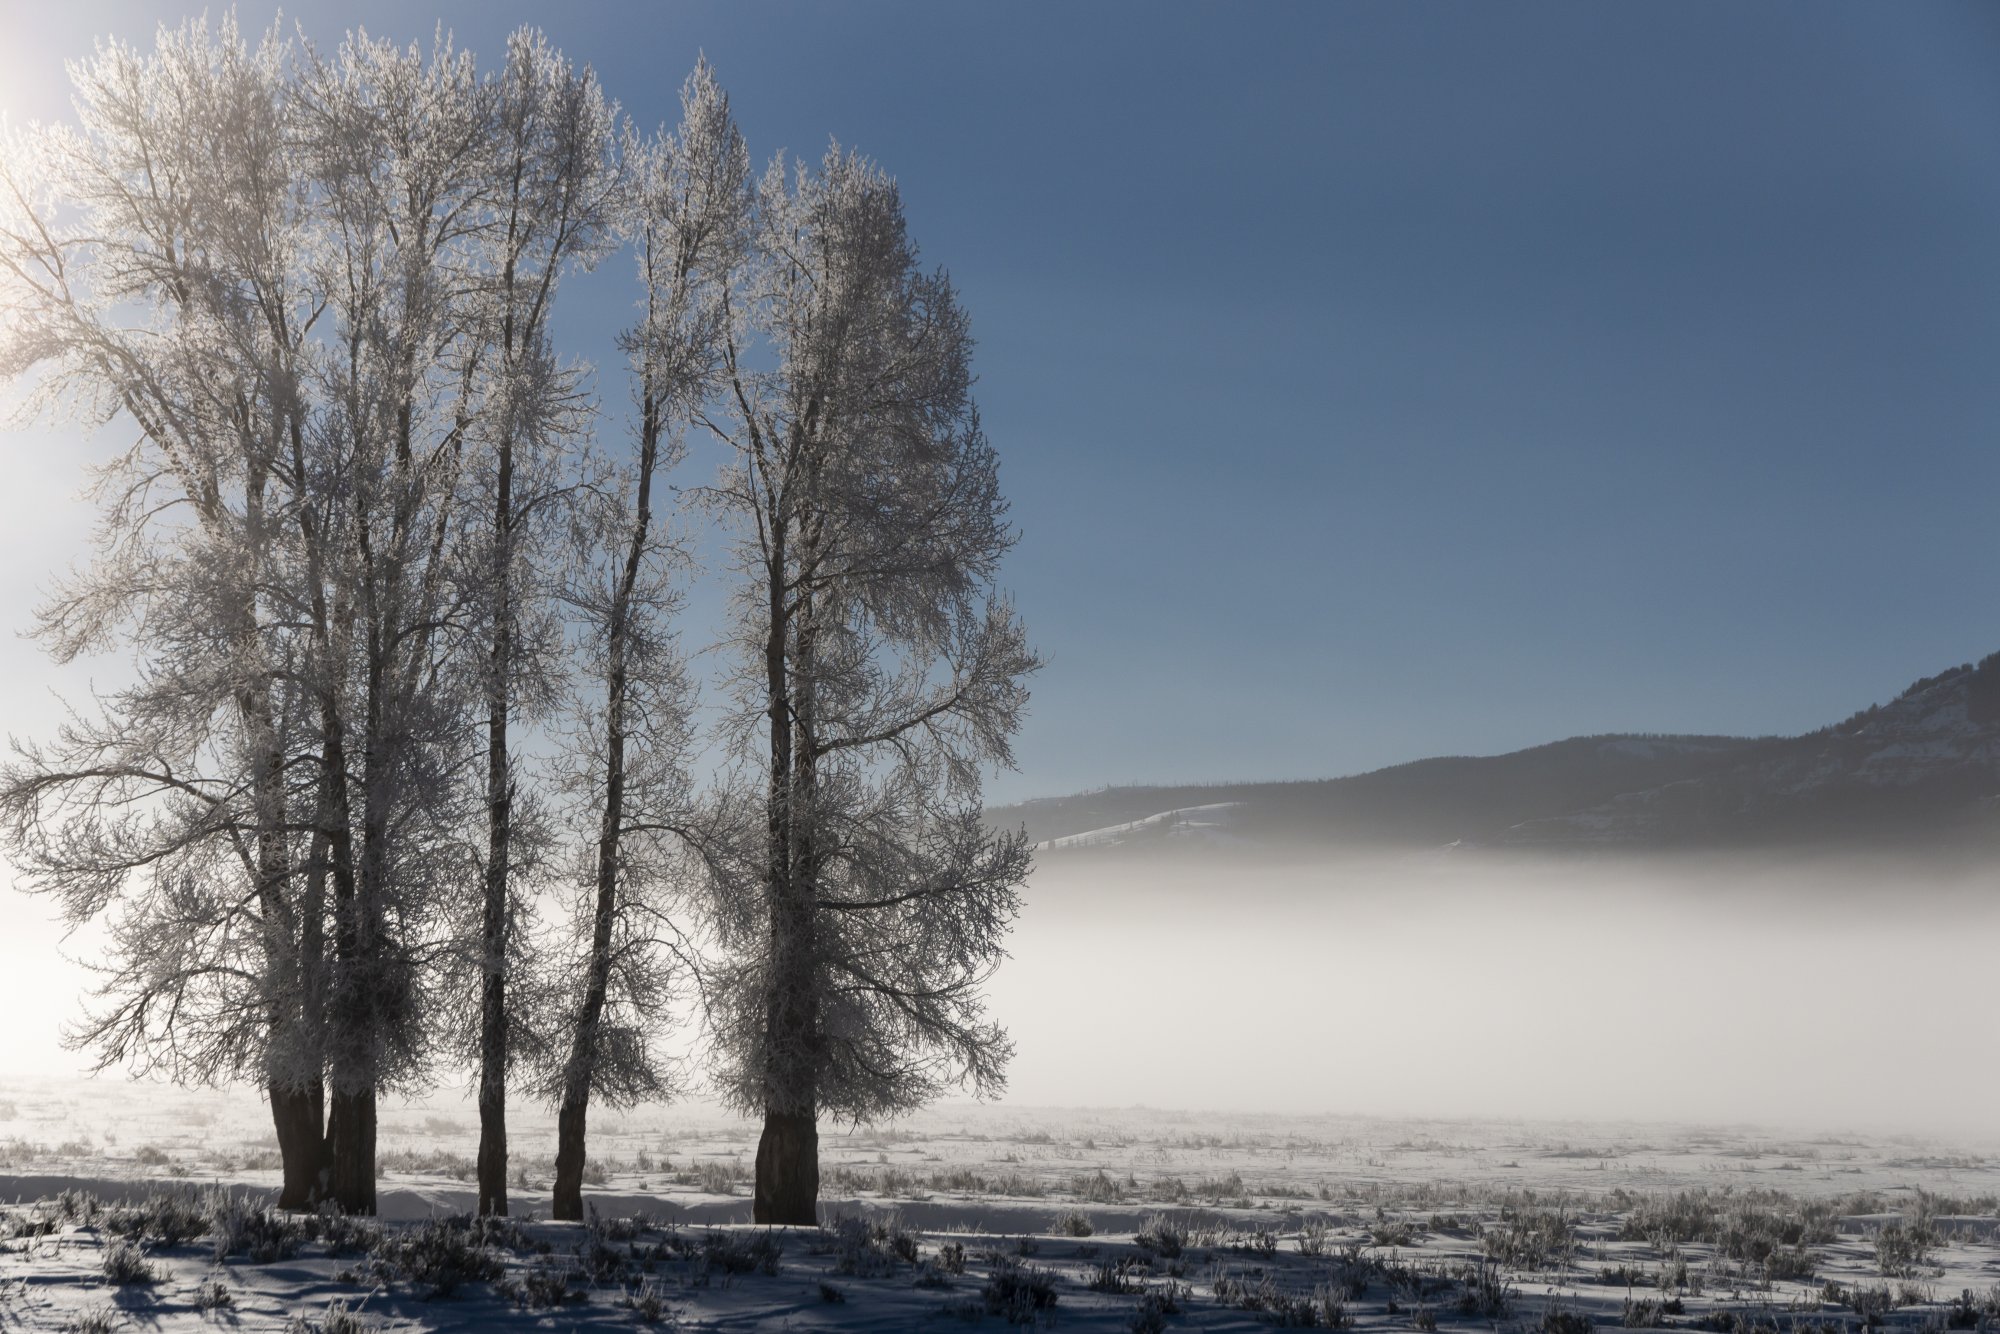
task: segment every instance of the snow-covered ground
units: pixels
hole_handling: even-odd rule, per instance
[[[1028,1319],[1074,1329],[1247,1329],[1343,1319],[1363,1331],[1518,1329],[1577,1334],[1579,1323],[1821,1334],[1878,1320],[1917,1331],[2000,1326],[2000,1144],[1672,1125],[1452,1121],[945,1106],[885,1128],[827,1129],[821,1142],[825,1230],[769,1233],[748,1224],[753,1125],[697,1104],[599,1115],[592,1135],[595,1226],[546,1223],[550,1118],[525,1107],[514,1114],[520,1226],[480,1237],[438,1222],[470,1209],[474,1119],[455,1095],[384,1108],[381,1231],[306,1226],[254,1213],[277,1183],[269,1126],[255,1097],[122,1081],[0,1083],[0,1198],[15,1201],[0,1232],[0,1328],[295,1329],[678,1328],[897,1329]],[[220,1259],[215,1220],[233,1194],[238,1247]],[[145,1202],[164,1193],[196,1200],[189,1219]],[[105,1271],[115,1251],[146,1282],[116,1283]]]

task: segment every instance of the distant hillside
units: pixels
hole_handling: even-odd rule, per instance
[[[1752,738],[1619,734],[1574,738],[1499,756],[1426,759],[1347,778],[1295,782],[1114,788],[993,809],[988,816],[996,826],[1025,826],[1047,856],[1088,849],[1148,846],[1181,839],[1261,845],[1434,846],[1456,843],[1521,848],[1695,848],[1802,842],[1833,845],[1984,838],[2000,829],[2000,654],[1918,681],[1894,700],[1804,736]]]

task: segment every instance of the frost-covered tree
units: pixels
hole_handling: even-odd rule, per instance
[[[572,443],[587,425],[592,405],[583,390],[581,367],[561,362],[549,328],[560,276],[567,266],[594,263],[611,244],[622,196],[613,113],[590,71],[573,67],[537,32],[515,32],[492,94],[491,157],[486,173],[478,331],[473,342],[481,393],[472,437],[480,447],[476,505],[490,516],[484,547],[473,556],[471,575],[483,611],[486,835],[479,936],[478,1103],[481,1130],[478,1157],[478,1206],[480,1213],[507,1213],[505,1109],[511,1015],[505,990],[517,907],[516,776],[509,725],[518,704],[532,721],[547,715],[555,693],[552,676],[562,633],[547,581],[535,574],[557,562],[555,540],[575,469]]]
[[[0,374],[27,383],[33,408],[131,429],[132,445],[98,472],[98,550],[43,608],[38,627],[57,658],[128,651],[130,676],[19,753],[0,783],[0,829],[29,884],[55,896],[70,920],[109,925],[96,1007],[74,1037],[106,1063],[198,1082],[257,1078],[270,1100],[290,1204],[374,1208],[376,1098],[470,1057],[481,1107],[480,1209],[505,1211],[507,1070],[523,1058],[559,1114],[557,1212],[579,1217],[588,1103],[657,1095],[668,1083],[655,1041],[680,987],[697,977],[682,891],[707,887],[726,961],[704,990],[729,1092],[767,1120],[757,1168],[760,1220],[812,1220],[818,1116],[892,1115],[953,1083],[998,1088],[1008,1045],[979,1002],[1028,864],[1024,845],[979,823],[981,767],[1005,761],[1034,661],[994,577],[1012,537],[972,398],[966,320],[945,277],[919,270],[893,184],[850,154],[752,185],[741,138],[705,64],[687,84],[678,132],[618,148],[602,93],[533,34],[517,35],[494,78],[441,37],[426,50],[353,35],[332,54],[195,23],[164,32],[150,55],[112,44],[78,67],[78,126],[10,133],[0,165]],[[674,638],[679,546],[665,530],[659,490],[692,425],[714,429],[736,459],[705,497],[735,533],[736,749],[757,781],[698,798],[689,779],[693,692]],[[602,469],[581,448],[593,406],[552,336],[551,306],[565,270],[600,257],[624,228],[638,251],[643,318],[626,337],[639,419],[632,456]],[[522,970],[556,828],[580,829],[572,968]],[[566,714],[570,747],[538,768],[520,759]]]
[[[313,643],[325,799],[318,812],[329,871],[331,955],[325,1017],[332,1197],[346,1210],[373,1211],[376,1103],[380,1091],[422,1079],[437,1033],[428,996],[430,940],[463,912],[447,895],[476,863],[465,836],[474,769],[467,722],[480,694],[460,650],[482,604],[477,588],[454,576],[454,536],[469,520],[461,503],[486,351],[483,250],[493,162],[491,101],[469,57],[440,41],[430,54],[354,36],[330,60],[311,54],[295,86],[295,154],[319,221],[306,273],[324,305],[313,424],[301,456],[311,483],[304,624]]]
[[[38,403],[132,423],[138,442],[101,475],[102,551],[44,612],[43,630],[59,657],[122,643],[134,652],[135,680],[12,767],[3,796],[17,861],[79,921],[107,915],[114,930],[99,1012],[79,1035],[108,1059],[192,1079],[236,1079],[261,1064],[286,1162],[287,1204],[328,1194],[347,1209],[373,1208],[375,1097],[426,1077],[448,1037],[450,946],[471,916],[483,972],[508,915],[482,912],[513,866],[507,705],[530,697],[554,619],[516,577],[549,499],[563,494],[562,445],[587,405],[549,344],[547,312],[557,270],[599,248],[615,199],[609,113],[595,87],[530,35],[515,39],[502,77],[487,80],[442,38],[428,53],[355,36],[329,56],[193,24],[163,34],[152,56],[112,45],[78,68],[81,125],[11,138],[0,227],[0,372],[28,377]]]
[[[101,970],[100,1008],[75,1036],[112,1061],[197,1082],[260,1076],[284,1157],[286,1202],[304,1203],[321,1169],[321,1067],[315,1006],[324,946],[298,876],[300,812],[315,783],[297,751],[307,717],[301,646],[289,636],[288,594],[297,570],[289,535],[300,497],[294,450],[309,427],[310,334],[320,303],[299,279],[311,204],[291,167],[286,45],[270,38],[253,47],[226,21],[212,40],[202,23],[163,33],[153,55],[110,43],[74,69],[79,126],[15,132],[6,143],[0,196],[0,375],[29,377],[33,409],[131,425],[137,438],[95,478],[102,523],[97,553],[42,610],[38,629],[59,661],[122,644],[137,658],[131,683],[96,700],[97,717],[79,712],[51,743],[24,746],[0,793],[15,859],[33,886],[54,893],[72,922],[108,917],[113,945]]]
[[[722,361],[722,283],[740,247],[749,201],[749,159],[724,95],[704,61],[683,86],[681,125],[646,142],[629,137],[625,152],[643,316],[623,341],[632,366],[637,413],[636,453],[617,474],[617,485],[580,513],[572,603],[583,649],[578,680],[589,683],[575,768],[594,826],[577,934],[584,946],[565,1010],[565,1049],[546,1086],[559,1108],[553,1216],[581,1220],[587,1110],[593,1094],[620,1106],[663,1092],[663,1077],[645,1031],[666,1013],[682,934],[668,909],[705,837],[686,769],[693,693],[672,635],[679,598],[672,574],[679,557],[656,513],[659,478],[680,456],[682,434],[699,404],[715,390]]]
[[[834,147],[815,171],[774,162],[759,186],[753,246],[732,275],[726,357],[728,410],[709,424],[734,450],[734,462],[706,497],[735,531],[737,744],[761,777],[763,813],[750,875],[719,875],[719,927],[730,958],[716,981],[716,1029],[724,1087],[738,1104],[765,1117],[756,1165],[755,1218],[764,1223],[815,1223],[818,1117],[869,1119],[908,1110],[955,1084],[986,1094],[1002,1087],[1009,1040],[985,1015],[979,987],[999,959],[1030,859],[1023,836],[987,832],[979,816],[982,766],[1007,763],[1035,658],[994,578],[1014,539],[973,398],[968,321],[946,276],[920,269],[895,184],[870,164]]]

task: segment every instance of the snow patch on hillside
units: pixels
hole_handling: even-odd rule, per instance
[[[1225,826],[1223,821],[1212,818],[1216,813],[1243,806],[1243,802],[1222,802],[1171,809],[1134,820],[1044,841],[1033,846],[1036,852],[1119,845],[1138,835],[1157,833],[1169,836],[1213,837],[1221,834]]]

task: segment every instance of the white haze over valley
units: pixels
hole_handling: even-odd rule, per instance
[[[1004,1105],[1408,1117],[1723,1123],[1989,1138],[2000,1095],[2000,1007],[1994,1004],[1989,942],[2000,938],[2000,902],[1990,870],[1883,858],[1513,858],[1459,850],[1314,861],[1196,847],[1133,860],[1044,852],[989,996],[1017,1045]],[[0,1065],[13,1075],[77,1076],[88,1059],[59,1048],[60,1028],[80,1013],[95,936],[63,937],[44,903],[9,889],[7,934],[0,941]],[[460,1091],[446,1084],[429,1101],[445,1104]]]
[[[1848,1127],[1989,1133],[2000,1098],[2000,1006],[1994,1005],[1990,942],[2000,938],[2000,903],[1991,871],[1842,860],[1520,860],[1445,853],[1304,864],[1198,855],[1134,865],[1047,856],[1035,874],[992,999],[1018,1043],[1009,1099],[1025,1103],[1462,1116],[1750,1121],[1832,1130]]]

